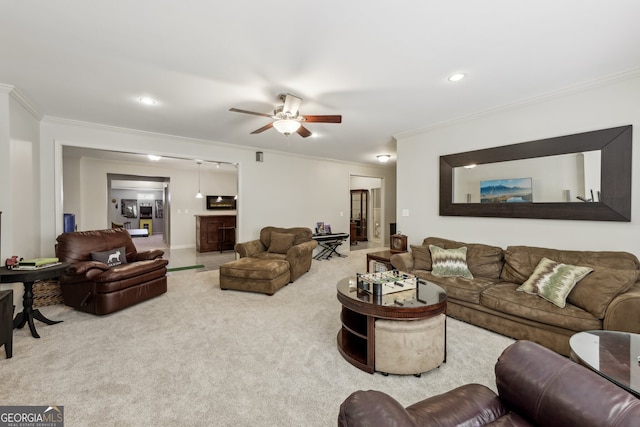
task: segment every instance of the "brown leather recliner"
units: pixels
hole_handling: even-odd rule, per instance
[[[168,260],[162,259],[164,252],[160,250],[138,252],[127,229],[107,229],[90,231],[64,233],[57,237],[56,255],[61,261],[72,263],[64,276],[60,277],[60,285],[63,298],[65,304],[82,311],[98,315],[102,315],[114,312],[160,295],[167,291],[167,280],[166,276]],[[92,259],[92,253],[109,251],[124,247],[126,263],[110,267],[106,264]]]
[[[397,401],[385,393],[377,391],[358,391],[349,396],[341,405],[337,424],[342,427],[363,426],[398,426],[414,427],[421,426],[527,426],[564,427],[568,426],[595,427],[609,426],[626,427],[637,426],[640,419],[640,400],[597,374],[544,347],[529,341],[518,341],[506,349],[499,358],[495,368],[498,395],[485,386],[477,384],[467,384],[440,395],[434,396],[405,408]],[[470,366],[475,362],[469,360]]]

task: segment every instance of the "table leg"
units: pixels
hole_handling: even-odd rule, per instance
[[[21,312],[15,317],[13,325],[14,329],[16,328],[21,329],[24,325],[28,323],[31,333],[34,338],[41,338],[35,329],[34,318],[44,323],[51,325],[62,322],[63,321],[53,321],[45,317],[38,309],[34,310],[33,307],[33,282],[24,282],[23,311]]]

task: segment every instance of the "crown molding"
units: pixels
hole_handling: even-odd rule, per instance
[[[29,99],[21,93],[19,89],[14,86],[0,83],[0,92],[6,93],[23,107],[35,118],[39,121],[42,120],[43,116]]]
[[[261,151],[267,153],[271,153],[283,156],[290,157],[313,160],[319,160],[348,165],[369,167],[379,169],[383,169],[386,167],[380,164],[361,163],[330,158],[326,157],[312,156],[296,153],[290,153],[273,149],[259,147],[239,145],[218,141],[195,138],[154,132],[121,127],[91,122],[81,121],[50,116],[44,116],[42,121],[48,123],[86,128],[106,131],[164,138],[173,138],[207,145],[209,148],[213,144],[223,147],[246,151]]]
[[[484,110],[437,123],[427,127],[410,131],[403,132],[393,135],[397,139],[409,138],[436,129],[485,117],[502,111],[506,111],[520,107],[534,104],[572,94],[581,92],[585,90],[603,86],[617,82],[640,77],[640,67],[622,72],[608,75],[601,78],[592,80],[567,87],[511,103]]]

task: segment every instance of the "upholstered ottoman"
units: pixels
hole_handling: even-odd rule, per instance
[[[390,373],[397,374],[412,374],[417,375],[435,368],[442,364],[445,358],[445,315],[441,314],[427,319],[415,320],[394,320],[378,319],[375,323],[375,370],[386,374]]]
[[[272,295],[278,290],[288,284],[290,280],[290,267],[288,261],[284,260],[258,259],[246,257],[223,264],[220,268],[220,288],[224,290],[230,289],[263,293]]]

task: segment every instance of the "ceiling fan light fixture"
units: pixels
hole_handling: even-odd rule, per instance
[[[376,156],[379,162],[382,163],[386,163],[390,160],[391,156],[387,154],[381,154]]]
[[[281,119],[283,120],[278,120],[273,123],[273,127],[279,132],[285,135],[289,135],[294,132],[298,130],[301,125],[299,121],[288,119]]]

